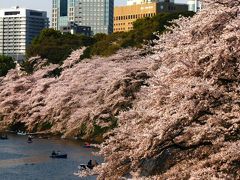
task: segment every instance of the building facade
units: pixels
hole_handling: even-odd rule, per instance
[[[77,0],[53,0],[52,3],[52,28],[54,28],[56,30],[60,30],[60,27],[63,26],[67,26],[68,24],[68,22],[73,22],[75,19],[75,8]]]
[[[153,1],[151,0],[127,0],[127,4],[128,6],[131,5],[142,4],[147,3]]]
[[[4,9],[0,10],[0,54],[11,56],[17,60],[23,60],[26,51],[27,45],[29,45],[35,36],[36,37],[44,28],[48,28],[49,23],[49,19],[47,17],[47,12],[43,11],[39,11],[27,9],[16,7],[17,8],[8,9]]]
[[[202,6],[202,4],[200,0],[188,0],[188,10],[191,11],[196,12],[200,10],[201,10]]]
[[[179,12],[188,11],[188,6],[183,4],[174,4],[174,3],[167,0],[165,0],[165,1],[149,3],[140,4],[125,6],[114,7],[114,32],[118,32],[129,31],[133,29],[133,22],[139,19],[148,17],[152,17],[159,13],[166,12],[170,13],[173,12]]]
[[[170,2],[174,3],[174,0],[127,0],[127,5],[131,5],[142,4],[148,3],[159,2]]]
[[[84,26],[91,27],[92,34],[103,33],[107,34],[111,34],[113,31],[113,16],[114,4],[114,0],[53,0],[52,21],[52,27],[56,30],[60,30],[62,25],[63,26],[67,26],[69,22],[73,22],[80,26]]]
[[[77,34],[82,34],[87,36],[91,36],[91,27],[84,26],[80,26],[78,25],[74,22],[68,22],[68,25],[66,26],[62,26],[61,25],[60,30],[64,35],[64,33]]]

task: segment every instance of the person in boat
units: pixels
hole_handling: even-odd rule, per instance
[[[0,139],[8,139],[8,138],[7,134],[1,134],[0,137]]]
[[[28,141],[32,141],[32,136],[30,134],[28,137]]]
[[[28,143],[32,143],[32,136],[30,134],[28,137]]]
[[[90,169],[92,169],[99,164],[97,162],[95,159],[94,161],[90,160],[89,161],[87,165],[87,167]]]
[[[87,165],[87,166],[89,169],[93,169],[92,159],[91,161],[90,159]]]
[[[52,154],[52,156],[56,156],[57,154],[53,149]]]

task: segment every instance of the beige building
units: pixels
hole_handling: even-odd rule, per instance
[[[152,17],[162,12],[179,12],[188,11],[188,5],[182,4],[176,4],[169,2],[156,2],[152,3],[148,3],[125,6],[114,7],[114,32],[118,32],[129,31],[133,29],[133,22],[139,19],[147,17]]]
[[[127,5],[131,5],[142,4],[154,1],[152,0],[127,0]]]
[[[131,5],[142,4],[154,2],[169,2],[174,3],[174,0],[127,0],[127,5]]]

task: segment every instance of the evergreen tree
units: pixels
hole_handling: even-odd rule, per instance
[[[3,55],[0,55],[0,77],[3,76],[5,76],[8,72],[9,70],[15,68],[16,65],[12,57],[7,56]]]

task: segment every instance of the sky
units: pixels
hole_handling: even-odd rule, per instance
[[[4,8],[8,8],[18,6],[25,8],[40,10],[43,10],[48,12],[48,16],[51,20],[51,12],[52,0],[0,0],[0,9]],[[115,0],[115,6],[124,5],[126,4],[126,0]],[[185,3],[188,1],[186,0],[175,0],[176,3]]]

